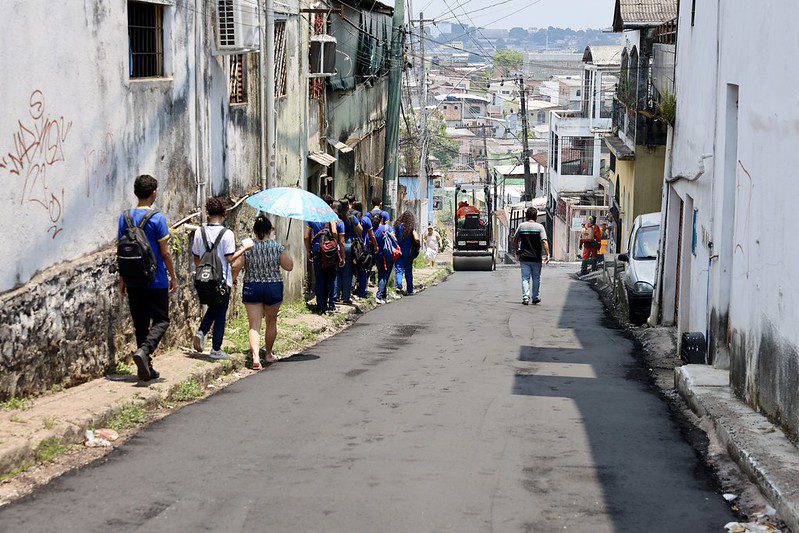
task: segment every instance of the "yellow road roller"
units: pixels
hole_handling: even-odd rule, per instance
[[[454,203],[455,215],[455,226],[453,244],[453,271],[491,271],[496,269],[496,251],[492,236],[493,218],[490,188],[483,184],[458,184],[455,188],[455,199]],[[476,191],[483,189],[483,209],[477,206]],[[473,203],[469,204],[469,195]]]

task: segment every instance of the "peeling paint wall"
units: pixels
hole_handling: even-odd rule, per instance
[[[799,16],[799,6],[771,0],[755,3],[738,0],[699,7],[692,27],[690,2],[681,3],[676,81],[678,103],[674,137],[672,175],[697,179],[677,181],[670,189],[670,201],[684,201],[682,241],[691,244],[683,249],[680,271],[681,279],[690,279],[689,294],[680,299],[679,331],[709,331],[711,354],[717,367],[729,369],[734,392],[780,424],[792,437],[799,433],[799,292],[795,287],[799,272],[799,257],[793,250],[793,211],[799,188],[795,175],[799,162],[799,103],[794,92],[798,76],[791,59],[799,52],[799,41],[791,22]],[[676,262],[680,209],[669,207],[666,259]],[[676,268],[664,268],[669,287],[674,291]],[[663,305],[674,306],[674,294],[666,294]]]
[[[230,56],[212,56],[211,2],[154,2],[163,6],[164,78],[130,79],[127,1],[75,0],[60,3],[43,0],[8,0],[7,11],[15,14],[0,21],[0,49],[4,50],[2,69],[7,74],[0,77],[0,177],[4,185],[0,197],[0,225],[10,230],[0,234],[0,245],[9,252],[0,270],[0,296],[4,305],[0,373],[10,379],[0,381],[0,396],[36,391],[55,383],[72,383],[101,374],[130,336],[130,322],[117,291],[112,250],[120,211],[135,205],[132,181],[142,172],[159,179],[157,206],[172,223],[199,210],[197,174],[207,177],[207,194],[239,196],[260,189],[260,134],[257,54],[247,54],[247,103],[231,105],[229,91]],[[277,101],[277,185],[303,185],[305,157],[300,141],[306,126],[302,120],[307,92],[307,22],[297,14],[287,16],[287,95]],[[167,345],[189,330],[198,318],[187,256],[175,264],[183,286],[170,305],[175,314]],[[287,279],[286,298],[300,298],[305,274],[301,224],[294,223],[289,240],[296,270]],[[255,211],[244,205],[231,212],[228,222],[240,238],[249,234]],[[196,5],[204,7],[206,15],[201,36],[203,55],[195,58]],[[43,359],[57,355],[63,364],[52,371],[39,371]],[[53,328],[47,328],[47,318],[57,306],[59,313],[72,313]],[[291,1],[282,7],[298,14],[300,1]],[[98,328],[96,316],[113,315]],[[286,225],[277,224],[281,241],[285,238]],[[199,65],[199,96],[196,91],[195,65]],[[46,335],[31,335],[37,328],[51,331]],[[203,155],[197,171],[197,142]]]

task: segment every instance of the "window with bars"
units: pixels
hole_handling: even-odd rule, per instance
[[[286,24],[286,20],[276,20],[274,24],[275,48],[275,96],[280,97],[286,95],[287,89],[287,72],[286,49],[286,37],[285,39]]]
[[[243,104],[247,103],[247,74],[246,54],[236,54],[230,56],[229,88],[230,100],[230,104]]]
[[[137,78],[160,77],[164,76],[164,62],[163,23],[164,5],[137,1],[128,1],[129,60],[129,74],[131,78]]]
[[[560,175],[577,175],[586,176],[593,175],[594,147],[595,138],[591,137],[563,137],[560,141],[560,158],[561,162],[560,171]]]

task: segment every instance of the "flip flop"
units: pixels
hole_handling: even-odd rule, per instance
[[[260,362],[254,362],[252,366],[252,370],[255,371],[259,371],[263,369],[263,367]]]

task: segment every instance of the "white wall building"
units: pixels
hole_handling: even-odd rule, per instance
[[[677,52],[676,91],[678,102],[670,168],[667,162],[663,207],[665,243],[661,253],[660,314],[664,323],[676,323],[680,332],[700,332],[709,335],[709,358],[717,368],[729,368],[731,385],[737,394],[795,435],[799,429],[799,295],[799,254],[795,253],[794,216],[799,190],[796,171],[799,166],[799,102],[795,94],[799,76],[793,62],[799,51],[794,22],[799,16],[799,4],[768,0],[756,2],[729,0],[722,2],[681,3]],[[746,38],[758,27],[757,39]]]

